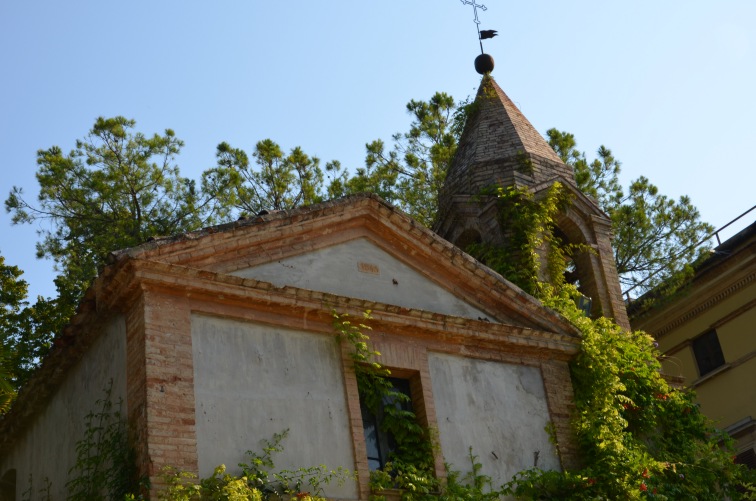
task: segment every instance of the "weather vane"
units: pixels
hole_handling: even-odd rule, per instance
[[[465,5],[472,5],[474,12],[474,20],[478,33],[479,41],[482,55],[484,53],[482,44],[482,40],[490,38],[497,36],[497,30],[480,30],[480,21],[478,18],[478,7],[483,11],[487,10],[486,6],[481,4],[477,4],[475,0],[460,0]]]
[[[480,30],[480,22],[478,18],[478,8],[486,12],[487,7],[481,4],[477,4],[475,0],[460,0],[465,5],[472,5],[474,12],[474,21],[476,25],[481,52],[481,55],[478,56],[475,61],[475,67],[477,72],[481,74],[486,74],[491,72],[494,66],[493,59],[490,55],[484,53],[482,44],[482,40],[492,38],[498,35],[496,30]]]

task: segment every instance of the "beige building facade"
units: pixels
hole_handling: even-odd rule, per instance
[[[697,267],[695,275],[674,298],[645,312],[638,312],[632,318],[633,327],[647,331],[655,337],[664,356],[662,363],[664,372],[669,375],[683,378],[685,386],[695,390],[703,413],[715,421],[717,427],[728,432],[735,442],[738,461],[756,467],[756,222],[714,249],[710,258]]]

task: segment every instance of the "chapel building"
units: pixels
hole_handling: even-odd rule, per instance
[[[208,476],[218,464],[235,465],[275,434],[288,430],[283,452],[274,459],[279,469],[323,464],[356,472],[355,479],[341,486],[327,486],[324,493],[333,500],[368,500],[370,471],[386,462],[387,453],[363,409],[349,345],[338,341],[333,324],[333,312],[359,321],[369,309],[370,341],[408,396],[418,420],[436,436],[435,476],[444,479],[446,463],[463,472],[470,471],[469,450],[478,456],[483,471],[498,486],[526,468],[565,469],[580,464],[570,424],[573,396],[568,363],[579,352],[580,334],[568,321],[463,251],[469,243],[507,238],[494,214],[495,200],[479,198],[485,187],[513,184],[530,188],[536,196],[557,180],[573,193],[573,203],[558,221],[559,230],[572,242],[587,244],[593,251],[575,258],[582,291],[593,300],[591,314],[611,316],[624,326],[628,325],[611,251],[609,221],[592,200],[578,192],[572,173],[493,80],[486,75],[477,94],[478,109],[465,130],[443,194],[441,218],[434,233],[374,195],[354,196],[293,210],[262,215],[154,241],[113,253],[109,263],[88,291],[74,318],[0,425],[0,500],[20,500],[22,493],[50,487],[53,499],[64,499],[77,444],[85,433],[85,416],[96,409],[106,387],[127,422],[139,474],[150,479],[153,498],[161,486],[161,470],[169,466]],[[519,169],[525,159],[532,168]]]

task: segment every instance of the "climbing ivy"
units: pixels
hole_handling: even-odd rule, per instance
[[[129,445],[125,420],[121,413],[121,400],[114,404],[112,397],[112,378],[104,390],[104,397],[96,401],[98,409],[85,416],[85,430],[83,438],[76,443],[76,462],[69,472],[69,480],[66,485],[68,492],[67,499],[75,501],[87,501],[111,499],[123,499],[126,495],[133,499],[139,498],[140,489],[146,485],[146,479],[137,478],[136,465],[133,451]]]
[[[331,483],[342,485],[348,478],[353,478],[353,474],[344,468],[330,470],[325,466],[302,467],[292,470],[277,470],[273,459],[274,455],[283,451],[282,443],[288,435],[288,429],[276,434],[270,440],[263,440],[262,452],[247,451],[247,461],[237,464],[241,471],[240,475],[233,475],[227,472],[225,465],[219,465],[209,477],[197,480],[196,475],[167,466],[162,472],[162,481],[167,486],[158,492],[158,499],[164,501],[224,500],[233,501],[281,501],[286,500],[309,501],[326,501],[322,495],[323,487]]]
[[[608,318],[590,319],[575,305],[580,293],[563,279],[570,253],[588,249],[566,245],[555,234],[556,216],[568,207],[570,200],[560,183],[554,183],[544,197],[537,199],[527,189],[514,187],[498,188],[499,220],[506,241],[497,246],[477,244],[468,251],[572,322],[582,333],[581,351],[570,365],[576,408],[573,424],[583,465],[579,470],[559,472],[531,469],[518,473],[502,492],[523,499],[694,499],[701,500],[740,499],[748,495],[738,491],[753,481],[753,472],[733,463],[731,442],[725,434],[716,430],[698,409],[693,392],[671,387],[662,375],[654,340],[644,332],[626,332]],[[541,264],[543,252],[547,255],[545,266]]]
[[[410,410],[403,410],[397,403],[409,401],[409,396],[396,390],[387,378],[391,375],[390,370],[379,363],[380,353],[372,348],[369,337],[365,332],[372,329],[367,323],[370,319],[370,311],[364,312],[362,322],[354,324],[347,314],[340,314],[332,312],[334,329],[338,340],[349,344],[361,398],[371,413],[376,413],[380,406],[383,411],[382,429],[393,436],[397,445],[384,468],[372,472],[370,477],[371,501],[385,501],[383,493],[389,489],[400,489],[402,501],[485,501],[498,499],[504,491],[493,487],[490,478],[481,473],[482,466],[471,449],[469,455],[471,470],[464,474],[447,464],[447,482],[440,482],[434,475],[434,450],[437,445],[431,430],[419,424],[416,414]]]
[[[387,464],[382,471],[371,472],[371,490],[379,492],[388,488],[396,488],[405,489],[409,494],[422,495],[438,491],[439,485],[434,475],[434,453],[430,430],[419,424],[415,413],[411,410],[406,410],[402,404],[410,402],[410,397],[395,388],[388,378],[392,372],[377,361],[381,354],[370,346],[368,335],[363,332],[371,330],[370,326],[363,322],[353,324],[346,313],[341,315],[332,311],[334,329],[338,340],[349,343],[360,396],[369,411],[375,415],[382,408],[383,418],[381,424],[382,430],[392,436],[396,442],[396,449],[391,453]],[[371,313],[367,310],[363,315],[363,320],[368,322]],[[424,499],[421,497],[407,497],[404,499]],[[380,495],[373,498],[379,501]]]
[[[498,208],[497,219],[505,235],[505,240],[497,244],[483,243],[472,244],[466,251],[530,294],[536,295],[544,278],[560,286],[564,281],[564,273],[568,257],[576,251],[588,251],[587,246],[576,244],[566,244],[555,233],[554,218],[566,209],[572,201],[570,195],[560,182],[556,182],[537,200],[531,191],[523,187],[511,186],[504,188],[499,187],[482,194],[482,198],[492,193],[496,195]],[[544,265],[540,255],[545,250],[547,258]]]
[[[626,332],[608,318],[588,319],[574,303],[579,293],[567,284],[557,288],[543,283],[539,294],[545,305],[558,311],[579,328],[582,334],[581,351],[571,365],[576,411],[573,422],[583,466],[577,471],[549,472],[533,469],[519,473],[508,485],[510,493],[522,499],[656,499],[661,500],[692,499],[700,500],[751,499],[737,490],[753,478],[753,474],[743,466],[734,464],[730,440],[725,434],[714,429],[695,403],[694,392],[671,387],[662,375],[654,340],[644,332]]]

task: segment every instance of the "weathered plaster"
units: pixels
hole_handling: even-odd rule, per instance
[[[260,452],[261,441],[271,439],[274,434],[289,429],[289,435],[283,443],[284,451],[272,458],[277,469],[292,469],[323,464],[333,469],[341,466],[354,471],[354,452],[349,437],[349,424],[341,365],[341,355],[336,341],[329,336],[251,323],[193,314],[192,323],[198,461],[201,476],[208,476],[218,464],[224,464],[232,471],[237,471],[236,464],[246,459],[245,453],[249,450]],[[325,491],[330,497],[357,498],[355,484],[351,482],[342,487],[330,486]]]
[[[467,318],[478,319],[488,317],[485,313],[472,306],[417,271],[378,247],[367,239],[362,238],[289,258],[234,272],[233,275],[270,282],[278,286],[291,286],[380,302]]]
[[[539,369],[531,366],[513,365],[444,354],[430,353],[429,362],[441,448],[444,458],[454,469],[464,472],[471,471],[469,455],[470,447],[482,465],[482,474],[490,476],[495,487],[510,480],[515,473],[534,466],[536,451],[538,455],[537,466],[542,469],[560,470],[560,463],[545,428],[549,420],[543,380]]]
[[[79,362],[69,373],[42,412],[35,416],[34,421],[26,428],[22,439],[15,441],[11,451],[3,451],[0,466],[0,476],[10,469],[17,469],[16,499],[21,499],[21,493],[29,489],[29,479],[31,475],[33,497],[50,480],[52,499],[65,499],[69,470],[76,462],[76,442],[83,438],[85,430],[85,419],[87,414],[98,411],[100,407],[96,402],[104,397],[104,391],[112,378],[111,400],[117,410],[119,401],[124,400],[121,414],[125,414],[126,379],[125,374],[125,323],[121,316],[112,321]]]

